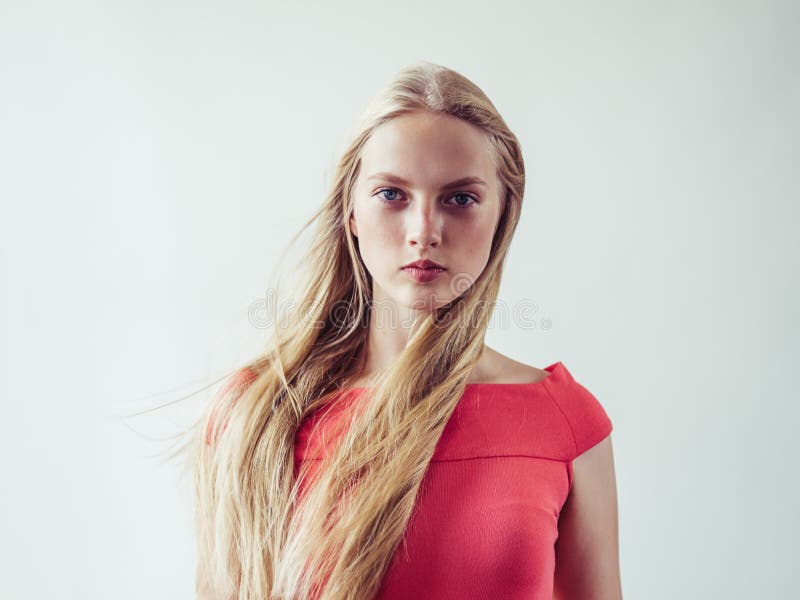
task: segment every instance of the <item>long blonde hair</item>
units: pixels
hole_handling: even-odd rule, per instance
[[[519,218],[524,189],[524,165],[518,141],[488,98],[476,85],[456,71],[422,61],[399,71],[369,104],[338,163],[328,197],[303,228],[316,224],[312,241],[300,264],[306,267],[291,297],[303,310],[281,316],[265,352],[247,365],[246,385],[231,385],[210,404],[192,442],[199,570],[215,598],[250,600],[271,598],[336,600],[374,598],[411,517],[420,485],[444,427],[462,395],[471,372],[480,357],[491,312],[499,290],[503,263]],[[347,226],[353,210],[352,189],[359,171],[361,149],[377,127],[399,115],[419,109],[449,114],[482,128],[490,143],[499,181],[502,208],[487,265],[479,277],[453,300],[427,314],[389,370],[380,373],[359,403],[336,448],[321,463],[302,496],[297,486],[307,478],[305,466],[295,478],[294,463],[295,436],[304,418],[331,400],[359,374],[370,321],[371,279],[359,255],[358,242]],[[213,443],[207,443],[208,431],[214,429]]]

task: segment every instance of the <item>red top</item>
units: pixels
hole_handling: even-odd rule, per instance
[[[376,600],[500,598],[507,600],[552,600],[558,518],[572,483],[572,460],[610,435],[613,425],[599,401],[573,378],[561,361],[544,368],[551,374],[536,383],[510,384],[470,383],[443,431],[420,488],[415,509]],[[305,419],[296,437],[295,468],[313,452],[330,447],[336,436],[329,434],[350,403],[365,388],[352,388],[343,392],[338,402]]]
[[[572,460],[611,434],[612,423],[598,400],[573,378],[561,361],[544,368],[551,374],[539,382],[519,384],[469,383],[438,443],[418,495],[415,510],[377,596],[378,600],[500,598],[507,600],[552,599],[555,562],[554,544],[558,534],[558,517],[572,484]],[[344,413],[349,399],[355,398],[364,388],[348,389],[332,410],[321,409],[330,416],[320,421],[318,414],[305,420],[296,438],[295,465],[323,443],[331,444],[335,436],[325,435]]]

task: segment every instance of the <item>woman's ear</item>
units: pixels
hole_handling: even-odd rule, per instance
[[[351,215],[349,221],[350,230],[353,236],[358,237],[354,216]]]

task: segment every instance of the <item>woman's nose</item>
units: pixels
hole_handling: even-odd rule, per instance
[[[408,212],[407,231],[407,237],[409,245],[417,245],[423,247],[436,247],[441,243],[442,231],[442,216],[439,215],[432,203],[419,202]]]

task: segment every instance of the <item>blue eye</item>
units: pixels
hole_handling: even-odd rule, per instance
[[[456,201],[455,205],[462,208],[469,208],[473,204],[477,204],[477,200],[473,195],[460,192],[455,194],[450,198],[457,198],[459,197],[467,199],[467,203],[463,203]],[[473,202],[469,203],[470,199]]]
[[[450,204],[459,208],[470,208],[473,204],[478,204],[478,200],[474,195],[462,192],[458,192],[449,197],[452,199],[464,199],[460,201],[458,200]],[[394,188],[385,188],[380,190],[376,193],[385,204],[393,204],[398,201],[400,192]],[[385,196],[389,193],[390,197]]]
[[[399,191],[393,188],[386,188],[381,190],[378,193],[383,201],[389,203],[394,203],[395,199],[396,198],[386,198],[383,194],[389,192],[387,193],[392,193],[397,194],[398,192]]]

